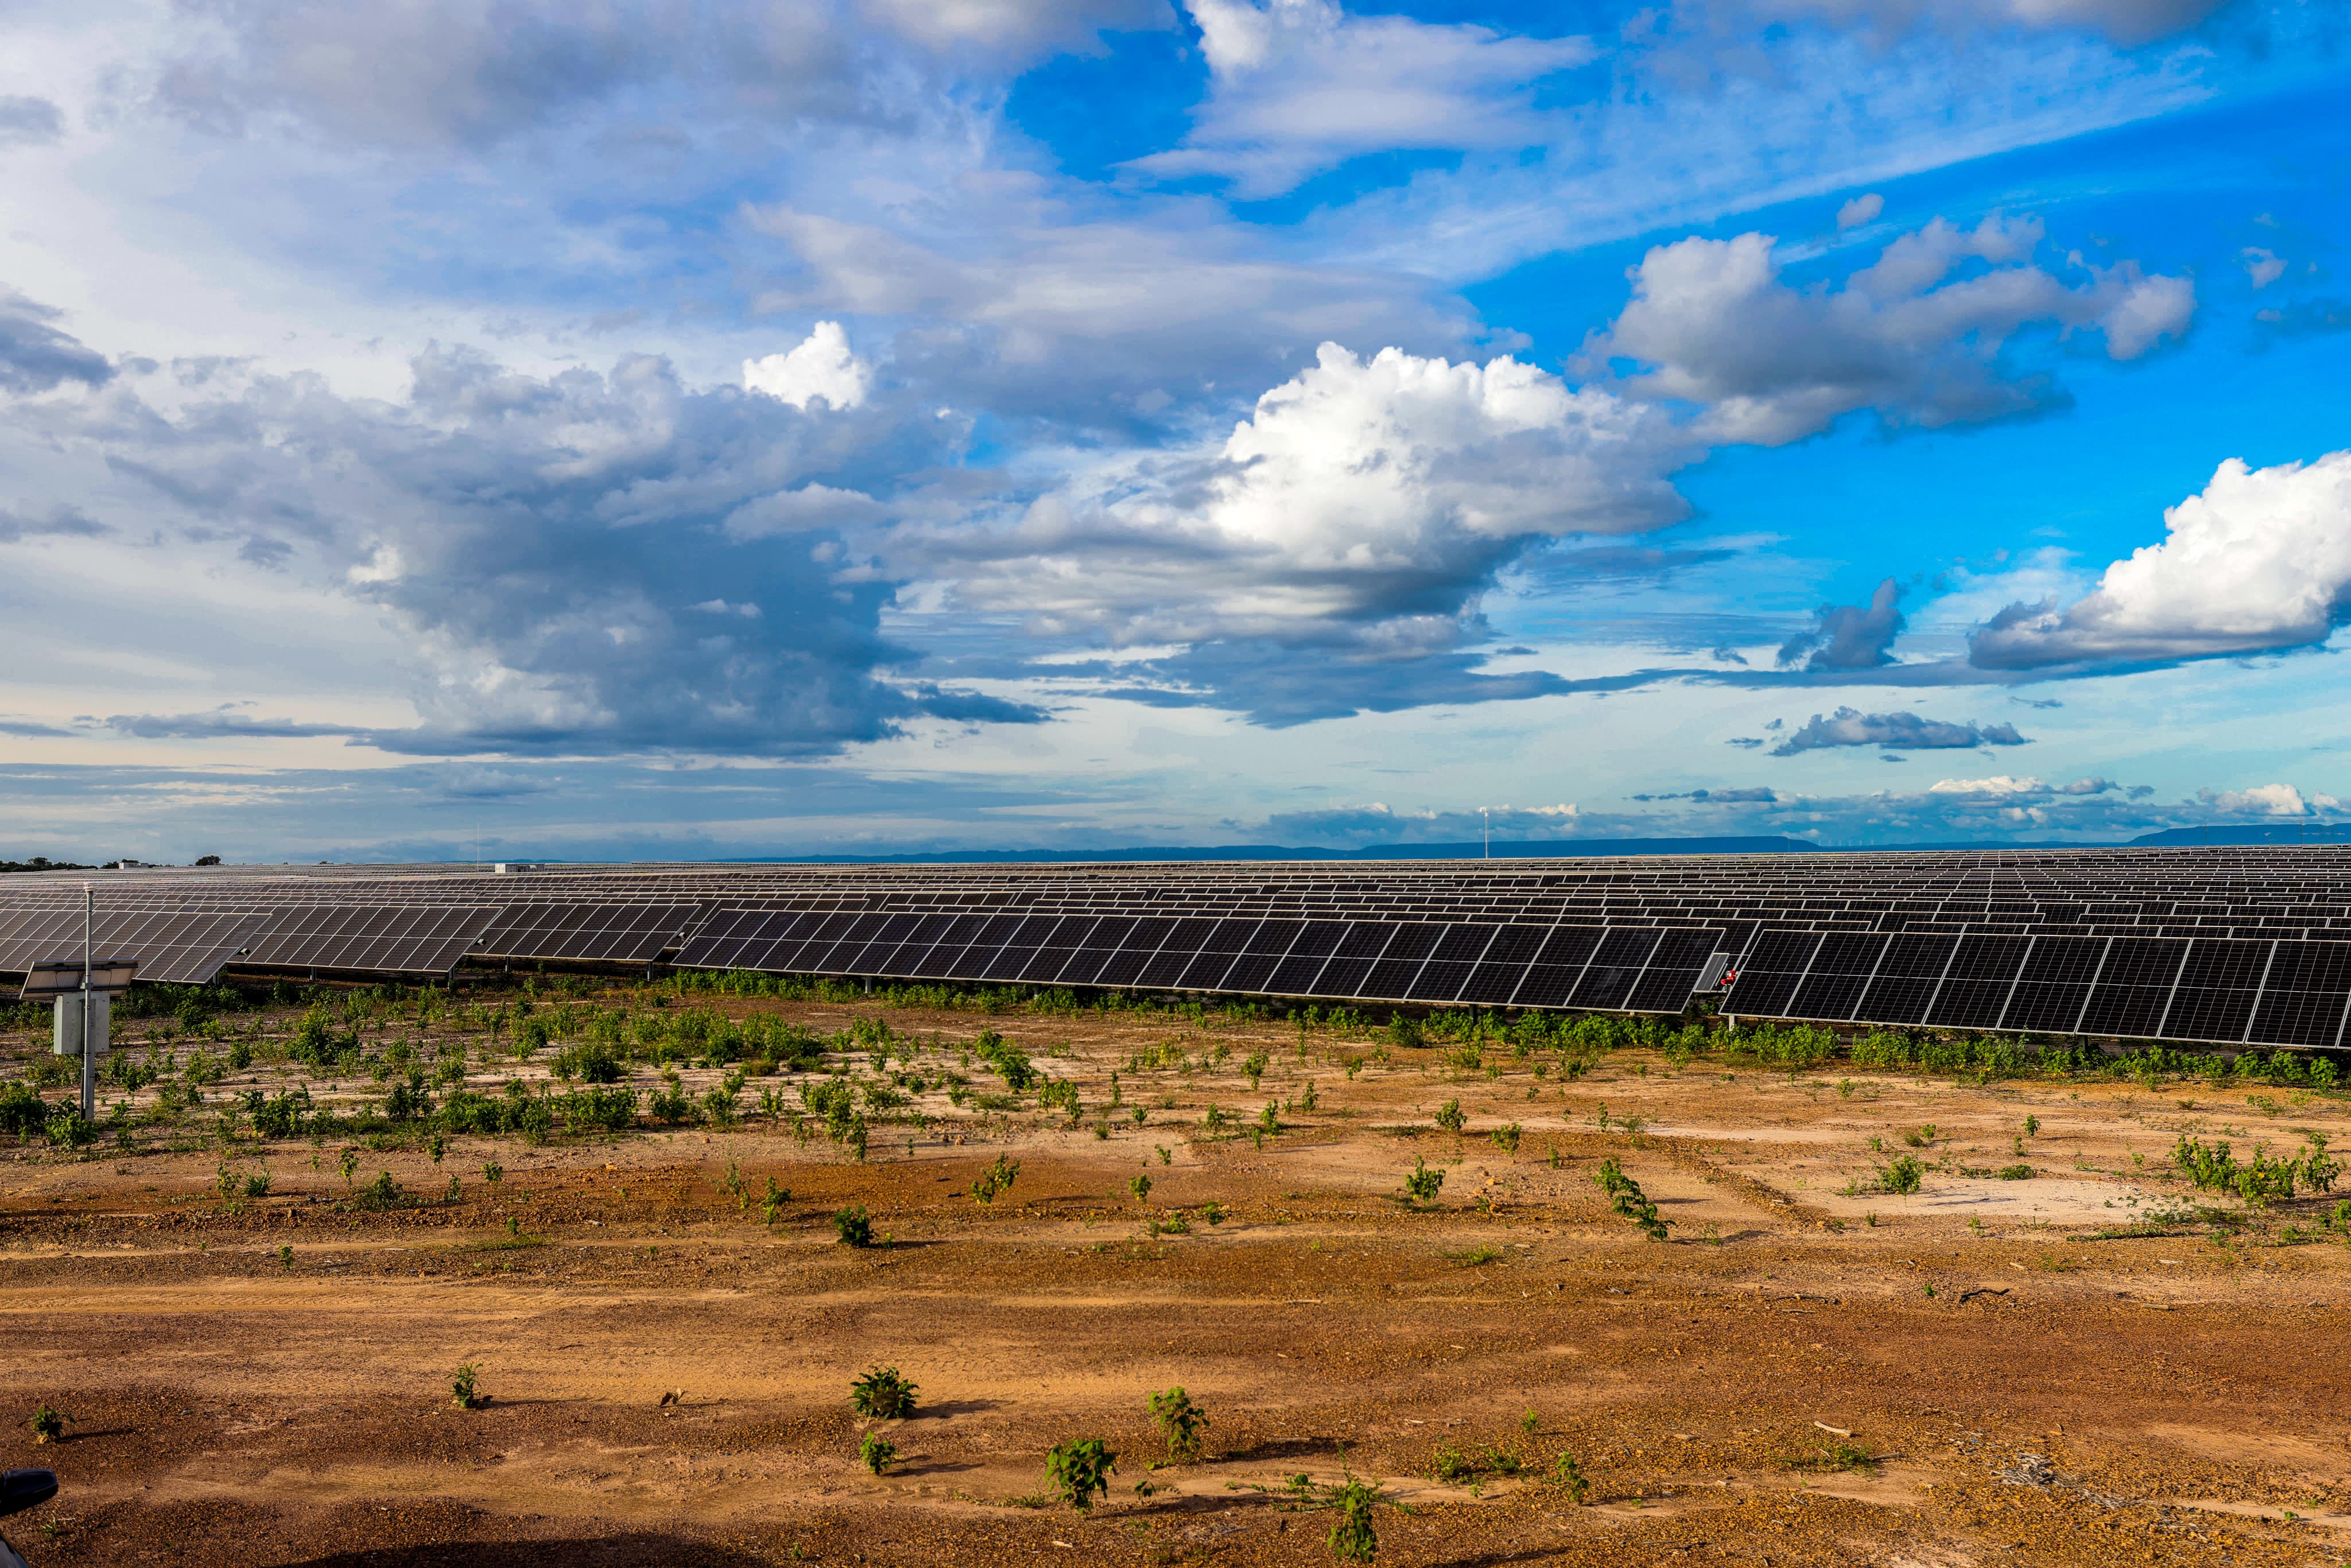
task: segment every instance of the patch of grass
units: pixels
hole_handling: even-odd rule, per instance
[[[1845,1438],[1835,1438],[1815,1452],[1794,1456],[1782,1460],[1782,1468],[1794,1470],[1876,1474],[1880,1467],[1880,1461],[1865,1448]]]
[[[2019,1163],[2001,1167],[1996,1173],[1999,1179],[2011,1181],[2031,1179],[2035,1176],[2035,1170],[2028,1164]]]
[[[1931,1146],[1938,1135],[1938,1127],[1934,1124],[1926,1124],[1905,1134],[1904,1141],[1907,1145],[1913,1148],[1924,1148]]]
[[[1474,1268],[1492,1262],[1505,1256],[1500,1249],[1490,1245],[1481,1245],[1473,1249],[1460,1252],[1445,1254],[1464,1267]]]

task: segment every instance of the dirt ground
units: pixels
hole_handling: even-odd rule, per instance
[[[1324,1563],[1342,1477],[1377,1481],[1380,1563],[2336,1563],[2351,1557],[2345,1322],[2351,1260],[2324,1196],[2241,1217],[2193,1209],[2168,1156],[2181,1132],[2293,1148],[2310,1132],[2351,1138],[2345,1099],[2278,1092],[2040,1080],[1981,1085],[1832,1065],[1805,1074],[1620,1050],[1573,1082],[1499,1053],[1496,1073],[1316,1032],[1157,1015],[999,1016],[759,1001],[822,1030],[875,1013],[923,1043],[910,1065],[973,1080],[959,1109],[933,1083],[855,1158],[780,1117],[581,1140],[453,1139],[437,1165],[419,1140],[360,1149],[359,1184],[381,1169],[430,1201],[373,1212],[353,1203],[337,1145],[205,1143],[0,1152],[0,1299],[13,1349],[0,1380],[10,1464],[54,1467],[60,1497],[0,1526],[34,1564]],[[976,1104],[997,1082],[962,1053],[987,1026],[1078,1087],[1083,1114]],[[1084,1515],[1047,1498],[1045,1450],[1086,1437],[1120,1456],[1106,1498]],[[1200,1458],[1169,1465],[1144,1400],[1178,1385],[1210,1416]],[[852,1412],[850,1379],[893,1364],[920,1390],[913,1418],[875,1424]],[[1615,1213],[1592,1177],[1613,1156],[1670,1225],[1660,1243]],[[1915,1195],[1872,1190],[1881,1166],[1906,1152],[1928,1166]],[[43,1403],[70,1416],[63,1441],[35,1447],[23,1417]],[[272,1176],[266,1197],[223,1197],[223,1162]],[[876,1246],[842,1245],[831,1217],[852,1204],[869,1211]],[[296,1070],[264,1059],[214,1092],[277,1085]],[[1000,1155],[1019,1176],[991,1204],[969,1189]],[[1446,1174],[1433,1203],[1405,1195],[1416,1159]],[[883,1475],[858,1460],[869,1427],[897,1446]],[[475,1364],[482,1408],[453,1406],[451,1375]],[[1589,1484],[1582,1501],[1558,1474],[1565,1455]]]

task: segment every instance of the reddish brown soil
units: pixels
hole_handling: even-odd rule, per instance
[[[14,1328],[0,1406],[15,1420],[44,1400],[74,1418],[65,1442],[36,1448],[19,1423],[6,1462],[55,1467],[61,1497],[0,1527],[36,1564],[1316,1563],[1331,1562],[1322,1490],[1347,1472],[1382,1483],[1381,1563],[2335,1563],[2351,1552],[2343,1323],[2351,1252],[2322,1230],[2329,1198],[2273,1209],[2241,1230],[2130,1221],[2184,1195],[2162,1158],[2181,1130],[2293,1145],[2303,1129],[2351,1135],[2337,1099],[2045,1082],[1985,1087],[1834,1069],[1802,1076],[1621,1051],[1582,1080],[1451,1072],[1427,1050],[1343,1073],[1366,1049],[1272,1026],[893,1013],[948,1052],[990,1021],[1081,1090],[1086,1120],[922,1105],[934,1125],[877,1127],[866,1164],[768,1122],[577,1143],[457,1140],[438,1172],[420,1147],[366,1156],[422,1194],[464,1174],[463,1202],[380,1215],[351,1210],[333,1145],[246,1149],[237,1167],[272,1171],[273,1193],[234,1212],[212,1191],[218,1147],[75,1158],[34,1146],[0,1159],[0,1305]],[[848,1380],[885,1362],[920,1385],[919,1415],[887,1427],[900,1458],[881,1478],[860,1467]],[[1099,1436],[1122,1456],[1108,1498],[1089,1515],[1039,1503],[1049,1446]],[[1205,1457],[1161,1469],[1144,1396],[1180,1384],[1212,1416]],[[1672,1239],[1655,1244],[1612,1213],[1590,1176],[1610,1155],[1657,1201]],[[1929,1121],[1931,1170],[1917,1196],[1844,1195]],[[1262,1142],[1203,1131],[1211,1103],[1243,1124],[1311,1077],[1321,1103]],[[1218,1071],[1132,1070],[1130,1054],[1165,1041],[1231,1051]],[[1021,1162],[1017,1184],[990,1207],[966,1189],[999,1153]],[[1399,1201],[1416,1155],[1448,1172],[1434,1207]],[[830,1215],[862,1203],[887,1246],[839,1245]],[[486,1408],[452,1408],[449,1375],[476,1363]],[[2030,1180],[1960,1175],[2009,1165],[2028,1113]],[[755,1202],[770,1176],[792,1195],[771,1230]],[[1571,1453],[1592,1485],[1583,1507],[1552,1477]],[[1430,1123],[1456,1097],[1470,1120],[1459,1138]],[[828,1029],[844,1009],[770,1003]],[[1447,1448],[1478,1467],[1451,1483],[1435,1479]],[[1273,1058],[1258,1092],[1238,1073],[1256,1049]],[[731,1159],[755,1200],[748,1210],[722,1185]],[[1148,1233],[1179,1209],[1188,1234]],[[1488,1134],[1515,1121],[1515,1155]]]

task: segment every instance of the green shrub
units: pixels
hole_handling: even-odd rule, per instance
[[[1341,1563],[1371,1563],[1376,1559],[1377,1539],[1373,1519],[1374,1508],[1382,1500],[1379,1485],[1349,1476],[1331,1493],[1331,1503],[1336,1517],[1326,1539],[1334,1557]]]
[[[1098,1495],[1106,1494],[1109,1476],[1116,1472],[1117,1458],[1098,1437],[1066,1441],[1056,1445],[1045,1457],[1048,1480],[1057,1497],[1077,1511],[1089,1511]]]
[[[1609,1196],[1614,1212],[1636,1225],[1654,1241],[1666,1241],[1670,1223],[1660,1218],[1656,1205],[1646,1197],[1635,1181],[1623,1173],[1617,1161],[1613,1156],[1604,1160],[1593,1177],[1594,1184]]]
[[[27,1424],[35,1443],[44,1445],[57,1442],[62,1439],[65,1426],[74,1418],[57,1411],[45,1402],[37,1406]]]
[[[852,1380],[851,1395],[852,1408],[860,1415],[883,1420],[909,1418],[914,1412],[916,1386],[903,1377],[895,1366],[874,1367]]]
[[[1433,1202],[1441,1189],[1447,1174],[1441,1167],[1428,1167],[1421,1157],[1416,1156],[1414,1169],[1405,1176],[1404,1186],[1411,1199],[1419,1203]]]
[[[837,1211],[832,1218],[840,1241],[852,1248],[869,1248],[874,1243],[869,1212],[862,1206],[852,1206]]]
[[[1151,1415],[1165,1441],[1171,1459],[1196,1459],[1209,1418],[1206,1411],[1190,1400],[1181,1385],[1149,1395],[1147,1404]]]
[[[1915,1157],[1906,1155],[1897,1157],[1881,1168],[1878,1174],[1878,1184],[1881,1189],[1888,1193],[1902,1195],[1915,1194],[1920,1189],[1926,1167]]]
[[[1434,1119],[1437,1126],[1458,1135],[1466,1126],[1466,1117],[1458,1099],[1446,1102],[1436,1113]]]
[[[990,1167],[970,1185],[970,1195],[976,1201],[992,1205],[995,1198],[1011,1187],[1019,1173],[1019,1163],[1008,1161],[1000,1154]]]
[[[460,1364],[451,1380],[453,1407],[466,1410],[477,1409],[487,1401],[477,1392],[476,1380],[478,1368],[473,1364]]]
[[[862,1436],[860,1445],[860,1458],[870,1472],[878,1477],[883,1474],[898,1453],[895,1445],[874,1431],[867,1431]]]

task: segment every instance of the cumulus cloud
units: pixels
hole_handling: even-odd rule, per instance
[[[1835,216],[1836,227],[1842,231],[1875,221],[1882,213],[1884,206],[1883,195],[1871,192],[1853,198],[1841,205]]]
[[[1780,650],[1776,661],[1783,668],[1802,660],[1807,670],[1856,670],[1880,667],[1892,663],[1890,646],[1905,629],[1906,621],[1897,606],[1904,591],[1893,578],[1886,578],[1875,590],[1868,606],[1823,605],[1816,612],[1814,627],[1788,640]]]
[[[2241,253],[2241,258],[2254,289],[2259,290],[2278,280],[2287,269],[2287,262],[2268,249],[2261,247],[2246,247]]]
[[[882,638],[878,617],[896,586],[816,517],[797,533],[770,504],[818,486],[841,496],[942,455],[933,419],[868,408],[821,416],[732,388],[690,391],[662,359],[626,357],[604,373],[580,369],[533,377],[465,349],[434,349],[414,358],[410,394],[398,402],[340,398],[314,377],[249,374],[215,385],[169,416],[116,388],[84,404],[43,404],[50,432],[100,444],[116,473],[151,487],[160,521],[191,539],[258,545],[327,591],[381,612],[413,647],[413,698],[424,721],[414,729],[368,731],[375,746],[420,753],[698,751],[808,756],[891,735],[921,716],[966,722],[1036,720],[1037,709],[916,681],[915,656]],[[108,727],[136,735],[340,734],[343,727],[269,722],[229,712],[123,716]]]
[[[2195,800],[2222,814],[2238,816],[2299,817],[2308,814],[2310,808],[2296,786],[2272,782],[2238,790],[2217,791],[2208,788],[2198,790]]]
[[[1023,612],[1035,631],[1090,635],[1117,644],[1260,638],[1284,644],[1343,642],[1359,656],[1387,664],[1458,649],[1470,630],[1469,604],[1499,568],[1539,540],[1572,534],[1622,534],[1659,527],[1687,509],[1663,476],[1687,455],[1662,419],[1605,393],[1571,388],[1554,375],[1513,359],[1456,363],[1386,349],[1366,360],[1327,342],[1311,368],[1269,392],[1220,444],[1107,476],[1094,495],[1064,494],[1041,500],[1017,528],[978,536],[960,532],[934,538],[935,558],[967,606]]]
[[[837,411],[858,408],[865,402],[872,381],[872,367],[852,354],[844,328],[838,321],[817,321],[808,338],[787,352],[743,361],[742,381],[747,390],[766,394],[801,410],[818,401]]]
[[[2113,781],[2103,778],[2087,778],[2054,787],[2037,778],[2000,775],[1983,779],[1940,780],[1928,788],[1929,795],[1957,795],[1979,798],[2084,797],[2110,793],[2122,788]]]
[[[1969,231],[1938,220],[1888,245],[1875,264],[1852,275],[1841,287],[1800,289],[1782,280],[1773,236],[1753,232],[1726,241],[1692,237],[1651,249],[1631,273],[1635,297],[1615,321],[1585,342],[1583,361],[1596,367],[1624,361],[1631,394],[1695,405],[1694,430],[1708,441],[1779,444],[1815,434],[1853,411],[1874,408],[1886,426],[1960,424],[2032,412],[2059,394],[2045,382],[2011,376],[1998,363],[2001,347],[2029,325],[2102,333],[2109,357],[2128,361],[2187,329],[2194,309],[2193,286],[2183,278],[2146,275],[2135,262],[2074,267],[2084,280],[2072,284],[2029,261],[2043,234],[2038,220],[1992,217]]]
[[[1981,669],[2022,669],[2075,664],[2171,660],[2304,646],[2325,640],[2351,603],[2351,450],[2309,461],[2255,470],[2233,457],[2222,464],[2204,490],[2165,511],[2167,537],[2107,567],[2091,593],[2062,608],[2053,601],[2010,604],[1970,637],[1970,662]]]
[[[54,325],[63,314],[0,285],[0,392],[22,394],[51,391],[70,382],[94,387],[103,385],[115,372],[106,359]]]
[[[1827,717],[1815,714],[1791,733],[1770,754],[1775,756],[1790,756],[1814,749],[1858,747],[1898,747],[1904,749],[1957,749],[1990,746],[2016,746],[2029,743],[2011,725],[1986,725],[1931,720],[1911,713],[1867,714],[1842,706]]]
[[[1403,16],[1351,16],[1332,0],[1186,0],[1211,72],[1212,92],[1182,147],[1135,160],[1129,167],[1163,179],[1208,175],[1230,180],[1238,194],[1255,198],[1280,194],[1311,173],[1360,154],[1399,149],[1518,148],[1543,141],[1545,120],[1534,107],[1534,89],[1542,78],[1591,61],[1596,54],[1589,39],[1510,37],[1474,24],[1431,24]]]

